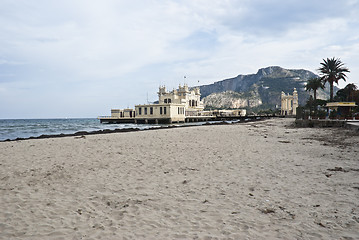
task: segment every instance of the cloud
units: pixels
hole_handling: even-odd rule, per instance
[[[287,32],[288,30],[297,28],[304,24],[312,23],[326,19],[340,18],[348,14],[348,10],[351,11],[348,7],[349,3],[346,1],[323,0],[313,1],[287,0],[289,1],[275,0],[269,1],[256,0],[252,1],[243,1],[239,2],[232,7],[240,10],[234,11],[226,17],[223,18],[223,22],[234,30],[258,36],[278,36]],[[356,3],[351,3],[352,5]]]
[[[17,100],[20,91],[23,98],[38,98],[31,107],[36,109],[36,102],[41,102],[48,97],[57,106],[73,101],[78,109],[86,109],[86,115],[96,115],[97,109],[91,112],[85,105],[103,105],[105,110],[109,107],[125,107],[129,105],[145,102],[147,92],[154,99],[158,84],[165,84],[174,87],[184,81],[183,76],[187,75],[186,82],[191,85],[208,83],[241,74],[255,73],[258,68],[274,65],[295,68],[304,68],[315,71],[323,58],[336,56],[341,58],[351,70],[350,78],[359,79],[357,63],[358,62],[359,22],[358,1],[325,1],[321,0],[313,2],[293,0],[285,1],[248,1],[208,1],[202,0],[194,1],[186,0],[172,1],[148,0],[118,1],[114,0],[100,1],[60,1],[34,0],[0,1],[0,88],[6,89],[8,95]],[[18,109],[22,109],[20,101],[13,100],[11,104]],[[60,96],[69,100],[60,101]],[[87,101],[79,100],[79,95]],[[66,111],[66,107],[61,107],[62,111]]]

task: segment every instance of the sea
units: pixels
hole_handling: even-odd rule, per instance
[[[14,140],[18,138],[23,138],[38,137],[42,135],[48,135],[71,134],[82,131],[90,132],[108,129],[110,130],[130,128],[137,128],[142,130],[152,128],[157,128],[165,126],[169,126],[169,124],[102,124],[98,119],[94,118],[68,118],[64,119],[0,119],[0,141],[10,140]],[[191,123],[190,125],[199,125],[204,123]],[[189,124],[180,124],[183,125],[187,125]]]
[[[43,135],[71,134],[82,131],[86,131],[89,132],[107,129],[112,130],[116,129],[133,128],[145,129],[153,127],[160,127],[161,125],[130,124],[101,124],[99,120],[95,118],[67,118],[65,119],[0,119],[0,141],[8,140],[13,140],[18,138],[22,138],[37,137]]]

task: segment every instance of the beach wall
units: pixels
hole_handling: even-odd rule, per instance
[[[298,127],[303,127],[308,128],[306,127],[313,128],[311,127],[326,128],[345,128],[350,129],[355,131],[359,131],[359,121],[341,120],[333,120],[327,119],[329,120],[321,119],[296,119],[295,122],[295,126]]]

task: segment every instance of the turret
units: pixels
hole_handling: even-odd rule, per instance
[[[178,92],[181,93],[188,93],[189,91],[189,89],[186,83],[183,87],[180,85],[179,84]]]
[[[161,96],[165,94],[166,94],[166,87],[164,86],[160,86],[159,89],[158,95]]]
[[[200,95],[200,87],[199,89],[198,87],[194,89],[196,95]]]
[[[298,94],[296,88],[294,88],[293,95],[297,95]]]

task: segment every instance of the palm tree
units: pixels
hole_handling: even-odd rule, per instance
[[[324,85],[321,79],[322,78],[312,78],[308,80],[305,89],[306,87],[306,91],[310,91],[313,90],[314,96],[314,102],[316,99],[316,91],[320,88],[324,89]]]
[[[320,71],[321,75],[321,80],[325,82],[323,83],[329,82],[330,86],[330,101],[333,101],[333,86],[334,82],[338,85],[338,81],[342,79],[342,80],[346,81],[347,76],[346,76],[345,72],[350,72],[348,68],[344,67],[344,65],[338,57],[336,60],[334,56],[333,58],[331,58],[323,59],[323,63],[319,63],[321,64],[321,66],[318,70]]]

